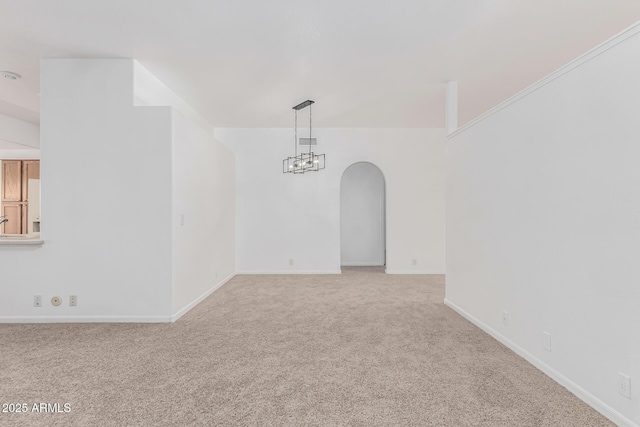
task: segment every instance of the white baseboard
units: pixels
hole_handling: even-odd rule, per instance
[[[7,316],[5,317],[0,317],[0,323],[166,323],[171,322],[171,316],[31,316],[27,317],[21,316]]]
[[[521,347],[511,341],[494,329],[488,326],[446,298],[443,303],[451,308],[463,317],[523,358],[558,383],[567,389],[587,404],[592,407],[604,416],[619,426],[630,427],[640,427],[640,426],[611,407],[604,402],[563,375]]]
[[[351,267],[351,266],[355,267],[364,266],[382,266],[385,264],[382,264],[378,261],[375,261],[371,262],[341,262],[341,265],[344,266]]]
[[[260,274],[271,275],[278,274],[276,275],[286,274],[290,275],[301,274],[299,275],[308,274],[341,274],[341,270],[340,269],[336,270],[258,270],[240,271],[236,274],[251,275],[256,275]]]
[[[174,314],[170,317],[170,322],[174,322],[181,318],[185,314],[205,299],[215,291],[221,287],[234,277],[236,273],[233,273],[218,283],[201,295]]]
[[[441,270],[417,270],[419,269],[411,270],[404,270],[390,269],[386,269],[385,272],[387,274],[410,274],[433,275],[441,275],[445,274],[445,272]]]

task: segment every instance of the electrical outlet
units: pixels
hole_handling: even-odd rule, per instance
[[[34,307],[42,307],[42,302],[41,295],[35,295],[34,298]]]
[[[551,344],[550,339],[551,341],[551,336],[549,332],[545,331],[542,332],[543,336],[543,341],[542,343],[543,349],[549,352],[551,352]]]
[[[294,265],[294,261],[293,259],[289,259],[289,265],[292,266]]]
[[[503,310],[502,313],[502,322],[506,327],[509,323],[509,319],[508,312],[505,310]]]
[[[69,305],[73,307],[76,306],[77,306],[77,296],[75,295],[71,295],[70,298]]]
[[[630,382],[630,377],[620,372],[617,374],[619,375],[619,379],[618,392],[624,396],[628,398],[631,398]]]
[[[417,266],[417,259],[412,259],[412,264],[413,266]]]
[[[62,300],[59,296],[55,296],[51,298],[51,303],[53,306],[57,306],[61,305],[62,301]]]

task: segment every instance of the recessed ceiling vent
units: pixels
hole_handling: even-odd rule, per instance
[[[300,137],[299,140],[299,145],[308,146],[313,146],[317,145],[317,138],[313,137],[312,138],[304,137]]]
[[[1,74],[4,78],[12,80],[16,80],[21,78],[21,75],[18,74],[10,71],[0,71],[0,76]]]

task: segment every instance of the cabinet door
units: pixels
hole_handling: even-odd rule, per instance
[[[22,234],[23,222],[23,214],[22,216],[23,204],[6,202],[2,204],[2,216],[6,216],[9,222],[2,224],[3,228],[2,233],[5,234]]]
[[[28,179],[40,179],[40,160],[26,160],[22,162],[22,201],[28,201]]]
[[[17,202],[22,200],[22,162],[19,160],[2,160],[2,201],[15,201]]]

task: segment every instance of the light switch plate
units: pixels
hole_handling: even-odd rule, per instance
[[[618,390],[620,394],[628,398],[631,398],[630,381],[630,377],[624,374],[619,372],[618,374],[619,376],[619,383]]]
[[[551,352],[551,344],[550,339],[551,341],[551,336],[549,332],[545,331],[542,332],[543,336],[543,344],[542,342],[543,349],[549,352]]]

